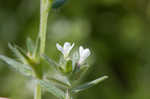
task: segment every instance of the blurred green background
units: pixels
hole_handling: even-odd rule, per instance
[[[102,83],[94,87],[82,92],[78,95],[77,99],[150,99],[150,77],[149,79],[150,71],[150,14],[150,0],[69,0],[62,8],[55,10],[51,11],[48,22],[47,45],[46,51],[47,55],[57,60],[58,56],[60,52],[56,50],[55,46],[56,42],[62,43],[66,41],[75,42],[76,46],[82,45],[91,49],[92,53],[91,57],[91,61],[92,67],[83,82],[93,80],[100,76],[109,75],[109,79]],[[38,32],[39,22],[39,4],[40,0],[0,0],[0,54],[4,54],[9,56],[14,57],[8,48],[8,42],[14,42],[25,49],[25,42],[27,37],[31,37],[34,41]],[[4,63],[0,61],[0,96],[7,97],[11,97],[11,99],[33,99],[33,91],[34,85],[29,84],[33,82],[31,78],[27,78],[12,70]],[[47,92],[43,93],[43,99],[56,99],[54,96]]]

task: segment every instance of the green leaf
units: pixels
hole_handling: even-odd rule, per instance
[[[54,78],[50,78],[48,79],[56,84],[59,84],[60,86],[69,87],[71,87],[67,85],[69,84],[67,84],[64,82],[63,82],[60,80]]]
[[[55,86],[55,85],[47,81],[43,80],[38,80],[39,84],[45,89],[49,92],[56,96],[57,97],[61,99],[63,99],[65,97],[65,93],[60,89],[56,87]]]
[[[29,66],[18,62],[15,60],[5,56],[1,55],[0,54],[0,59],[7,63],[7,64],[21,73],[27,76],[28,76],[32,75],[32,71],[29,67]]]
[[[59,66],[56,62],[47,56],[48,55],[43,54],[42,57],[42,59],[46,61],[49,65],[47,65],[51,67],[49,68],[52,68],[54,70],[58,70],[58,66]]]
[[[44,54],[43,53],[42,58],[48,62],[50,66],[51,65],[54,66],[56,68],[58,65],[55,61],[48,57],[48,56]]]
[[[95,80],[84,84],[77,87],[72,90],[72,92],[77,93],[81,91],[85,90],[101,82],[107,79],[108,77],[109,76],[105,76],[101,77]]]
[[[27,38],[26,43],[27,49],[30,54],[32,54],[34,50],[34,46],[35,48],[33,41],[32,42],[31,38]]]
[[[20,61],[26,64],[28,63],[27,60],[28,57],[26,56],[24,52],[15,45],[13,47],[13,45],[9,43],[8,45],[11,50],[16,56]]]
[[[69,82],[68,78],[59,74],[55,74],[53,75],[51,76],[53,77],[48,77],[48,81],[49,80],[55,83],[65,87],[71,87],[71,83]]]

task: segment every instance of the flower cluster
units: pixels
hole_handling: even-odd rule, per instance
[[[69,58],[69,54],[73,47],[74,47],[74,42],[72,45],[68,42],[65,42],[63,46],[63,48],[58,42],[56,45],[57,49],[63,54],[64,58],[65,59]],[[89,48],[84,49],[83,46],[80,46],[79,49],[79,55],[80,57],[78,61],[78,65],[82,65],[88,57],[88,55],[89,57],[91,53],[89,49]]]
[[[62,65],[60,67],[62,71],[66,73],[66,72],[69,73],[67,72],[73,72],[76,68],[76,67],[80,68],[81,65],[84,65],[85,61],[88,57],[89,55],[90,57],[91,52],[90,52],[89,48],[85,48],[84,50],[83,46],[80,46],[78,51],[76,51],[78,52],[73,54],[79,54],[76,56],[78,56],[76,60],[74,59],[72,58],[74,57],[70,57],[70,53],[73,48],[75,44],[74,43],[72,44],[68,42],[65,42],[63,46],[61,46],[58,42],[56,45],[57,49],[63,54],[63,60],[64,58],[63,63],[64,64],[60,63]],[[70,69],[68,68],[72,68]],[[69,71],[67,70],[69,69]]]
[[[74,42],[72,45],[68,42],[65,42],[63,46],[63,48],[58,42],[56,45],[57,49],[63,54],[65,60],[66,59],[70,56],[69,55],[70,52],[74,46]],[[87,56],[90,56],[91,53],[89,49],[89,48],[84,49],[83,46],[80,46],[79,49],[79,55],[80,57],[78,61],[78,65],[80,65],[84,64],[85,60],[89,57]]]

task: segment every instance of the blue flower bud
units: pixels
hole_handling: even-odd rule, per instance
[[[64,6],[64,3],[68,0],[54,0],[52,6],[53,9],[56,9],[62,6],[63,4]]]

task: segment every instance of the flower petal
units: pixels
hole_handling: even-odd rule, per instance
[[[79,49],[80,56],[79,63],[80,65],[84,63],[83,62],[87,59],[88,55],[89,57],[91,53],[89,49],[87,48],[88,49],[84,49],[81,45]]]
[[[64,54],[64,50],[60,44],[58,43],[57,42],[56,46],[58,50]]]
[[[89,54],[91,54],[89,49],[85,49],[83,52],[82,57],[84,60],[89,56],[91,55]]]
[[[67,58],[71,50],[74,46],[74,42],[72,45],[68,42],[65,42],[63,46],[63,47],[57,43],[56,46],[59,51],[61,51],[64,56],[64,58]]]
[[[80,46],[79,49],[79,53],[81,56],[84,50],[83,46]]]
[[[72,45],[68,42],[65,42],[64,46],[63,47],[64,51],[67,52],[68,52],[68,50],[71,46]]]
[[[74,46],[74,43],[73,43],[68,50],[70,52]]]
[[[71,50],[74,46],[74,42],[72,45],[68,42],[65,42],[63,49],[64,47],[64,54],[66,58],[69,54]]]

